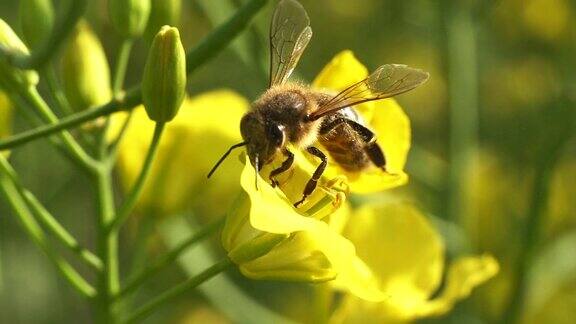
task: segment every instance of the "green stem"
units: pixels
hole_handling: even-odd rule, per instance
[[[133,43],[133,40],[129,39],[125,39],[122,43],[119,50],[117,60],[114,76],[113,85],[112,89],[114,96],[118,96],[123,87],[125,77],[128,63]]]
[[[109,150],[109,157],[110,163],[114,164],[117,159],[120,144],[125,134],[129,127],[129,126],[134,114],[134,111],[130,111],[123,122],[123,123],[119,132],[115,139],[110,143],[108,148]]]
[[[108,231],[109,226],[113,222],[115,211],[112,182],[111,170],[108,165],[103,163],[95,174],[95,179],[98,201],[98,227],[99,231],[98,236],[98,247],[99,255],[103,263],[103,271],[100,272],[98,290],[98,310],[97,314],[99,323],[115,323],[116,315],[112,299],[116,295],[119,288],[118,249],[118,231]]]
[[[447,50],[450,103],[450,164],[448,177],[449,185],[448,209],[447,218],[455,222],[463,215],[474,220],[473,211],[465,205],[464,200],[466,192],[466,180],[464,176],[474,161],[474,155],[477,149],[478,123],[478,100],[476,44],[476,32],[472,17],[470,5],[448,1],[447,34]]]
[[[69,282],[79,293],[88,298],[92,298],[96,296],[96,291],[76,270],[51,247],[49,242],[42,229],[36,221],[27,206],[16,185],[11,180],[7,170],[3,168],[4,164],[0,164],[0,189],[6,199],[11,206],[15,214],[18,218],[24,229],[33,242],[48,256],[49,260],[53,262],[56,267],[65,280]]]
[[[68,131],[63,131],[58,136],[62,141],[70,153],[72,158],[76,160],[77,164],[83,167],[94,167],[95,162],[84,150]],[[58,123],[58,118],[47,105],[35,88],[31,88],[29,91],[25,91],[24,96],[33,106],[43,120],[48,123],[53,124]]]
[[[118,55],[114,74],[112,91],[115,98],[119,97],[123,88],[127,67],[133,43],[133,39],[124,39],[121,44]],[[127,127],[131,116],[132,116],[132,111],[130,111],[129,116],[125,121],[115,140],[110,145],[105,138],[101,138],[100,145],[100,154],[106,155],[107,160],[112,164],[116,162],[116,152],[117,146],[125,133]],[[110,116],[107,116],[105,125],[102,129],[101,135],[105,137],[108,132],[111,123]]]
[[[71,233],[68,232],[40,202],[34,195],[22,186],[17,176],[15,171],[6,159],[0,154],[0,164],[4,172],[11,180],[14,185],[18,190],[21,197],[23,198],[35,217],[64,245],[83,260],[87,264],[98,270],[102,270],[102,263],[100,259],[91,252],[80,245]]]
[[[127,107],[133,108],[141,102],[139,89],[136,91],[130,92],[121,100],[117,100],[115,99],[104,105],[80,112],[63,118],[55,123],[38,127],[34,129],[27,131],[21,133],[0,141],[0,151],[12,148],[24,144],[33,140],[47,136],[63,130],[76,127],[88,121],[117,112]]]
[[[224,223],[225,218],[224,217],[204,227],[174,248],[169,252],[155,261],[148,267],[135,276],[120,292],[115,299],[119,299],[134,291],[150,278],[155,275],[167,266],[173,263],[177,259],[191,246],[202,240],[221,227]]]
[[[49,65],[45,70],[43,75],[44,75],[49,91],[57,105],[61,113],[65,115],[69,115],[74,113],[61,87],[57,77],[56,72],[53,65]]]
[[[171,302],[175,299],[181,296],[190,290],[195,288],[204,282],[219,274],[232,266],[233,264],[229,258],[226,258],[213,265],[196,276],[190,278],[167,291],[135,311],[124,323],[139,323],[145,318],[159,307],[167,303]]]
[[[70,0],[67,13],[63,18],[57,21],[55,26],[48,38],[41,43],[39,48],[30,54],[17,54],[6,48],[0,46],[0,56],[4,56],[12,65],[22,69],[38,69],[45,65],[58,51],[58,49],[73,30],[77,22],[85,12],[88,0]]]
[[[224,24],[215,29],[211,34],[204,38],[199,45],[187,53],[187,73],[189,74],[220,52],[237,36],[241,33],[252,19],[267,2],[269,0],[253,0],[246,4],[232,17]],[[77,113],[61,120],[57,124],[43,126],[11,137],[0,142],[0,150],[4,150],[62,130],[76,127],[84,122],[122,110],[129,110],[142,103],[140,88],[141,87],[137,86],[127,93],[125,97],[121,100],[116,99],[102,106],[96,107],[90,110]]]
[[[165,123],[156,123],[153,137],[151,142],[140,173],[126,199],[119,211],[117,216],[110,225],[109,229],[112,231],[117,230],[130,215],[135,207],[138,199],[144,188],[145,181],[150,173],[153,162],[159,147],[160,139],[164,129]]]
[[[55,123],[59,120],[51,111],[37,91],[36,87],[23,85],[16,80],[13,75],[0,75],[0,85],[9,95],[12,101],[18,104],[22,112],[32,125],[38,125],[44,122]],[[83,169],[90,168],[90,160],[81,147],[77,144],[72,136],[66,130],[56,137],[52,137],[49,139],[60,151],[64,155]],[[83,161],[84,157],[87,160]]]
[[[99,257],[97,256],[89,250],[80,245],[74,236],[63,227],[54,217],[37,199],[31,192],[25,190],[23,193],[24,198],[40,222],[65,246],[87,264],[100,272],[103,268],[103,264]]]

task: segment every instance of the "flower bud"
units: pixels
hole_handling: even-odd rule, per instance
[[[151,0],[151,9],[149,19],[147,24],[145,33],[147,41],[151,41],[157,32],[162,26],[166,25],[177,26],[179,22],[181,8],[181,4],[182,0]]]
[[[109,0],[108,5],[109,13],[112,24],[115,28],[123,37],[130,38],[135,38],[141,36],[145,29],[147,24],[150,12],[150,0]]]
[[[143,102],[150,119],[157,122],[167,122],[173,119],[176,115],[185,95],[186,77],[186,71],[185,52],[180,39],[178,29],[170,26],[163,26],[154,38],[149,52],[144,71],[142,85],[142,90]]]
[[[42,41],[46,40],[52,30],[54,19],[54,12],[51,0],[21,0],[19,10],[20,25],[26,42],[32,48],[37,48]]]
[[[80,22],[71,36],[69,42],[64,50],[62,61],[62,80],[65,92],[73,108],[78,111],[86,109],[90,107],[103,104],[109,101],[112,96],[110,85],[110,77],[109,66],[102,45],[97,37],[86,22]]]
[[[0,57],[0,77],[6,77],[25,87],[34,86],[38,83],[39,79],[38,74],[34,71],[30,70],[26,71],[13,67],[4,57]],[[20,39],[12,29],[4,20],[0,19],[0,45],[6,49],[20,55],[29,54],[28,48],[26,46]]]
[[[0,138],[7,136],[11,133],[11,107],[10,102],[7,96],[0,90]]]
[[[8,97],[0,90],[0,139],[10,135],[12,130],[12,110],[11,103]],[[6,156],[10,152],[6,151],[0,151],[0,155]]]

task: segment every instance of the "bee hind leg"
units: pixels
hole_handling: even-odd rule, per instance
[[[325,170],[327,165],[327,158],[325,154],[316,147],[308,147],[307,150],[309,153],[321,159],[321,163],[314,172],[311,179],[307,183],[304,190],[302,199],[294,204],[295,208],[302,204],[309,195],[313,192],[317,185],[318,181]]]
[[[284,156],[286,156],[286,160],[284,160],[280,167],[277,168],[271,171],[269,177],[272,187],[279,185],[278,181],[274,178],[278,175],[286,171],[290,168],[293,163],[294,159],[294,154],[287,149],[284,149],[283,152]]]
[[[383,151],[380,146],[376,141],[376,137],[374,133],[369,129],[363,125],[352,120],[346,119],[345,122],[357,133],[364,143],[364,150],[368,156],[371,162],[377,167],[381,169],[385,172],[391,174],[386,168],[386,159]]]

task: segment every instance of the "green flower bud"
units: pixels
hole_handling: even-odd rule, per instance
[[[179,22],[181,7],[181,0],[151,0],[151,8],[150,15],[145,32],[146,38],[149,42],[152,40],[156,33],[162,26],[166,25],[177,26]]]
[[[86,109],[90,107],[103,104],[109,101],[112,97],[109,67],[102,45],[97,37],[86,22],[81,21],[74,32],[71,36],[69,42],[64,50],[62,61],[62,79],[64,90],[73,108],[78,111]]]
[[[0,90],[0,138],[8,136],[11,132],[11,105],[9,100],[7,96]]]
[[[8,62],[4,58],[0,57],[0,78],[7,78],[17,83],[21,86],[29,87],[37,84],[39,80],[38,74],[34,71],[30,70],[25,71],[14,67]],[[21,55],[24,54],[29,54],[28,48],[26,46],[20,39],[12,29],[4,20],[0,19],[0,45],[8,50]]]
[[[0,139],[1,139],[10,135],[12,131],[12,106],[10,101],[8,97],[4,94],[0,88]],[[0,151],[0,155],[5,156],[3,157],[8,157],[10,151]]]
[[[42,41],[46,40],[52,30],[54,19],[54,12],[51,0],[21,0],[19,9],[20,23],[24,37],[28,45],[32,48],[36,48]]]
[[[167,122],[173,119],[177,113],[185,95],[186,77],[186,71],[185,52],[180,39],[178,29],[170,26],[163,26],[153,40],[146,63],[143,76],[142,87],[143,102],[150,119],[159,122]]]
[[[108,5],[109,13],[112,24],[121,35],[128,38],[135,38],[141,36],[146,27],[150,13],[150,0],[109,0]]]

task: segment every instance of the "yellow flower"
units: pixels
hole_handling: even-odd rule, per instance
[[[445,269],[444,245],[439,235],[418,210],[408,204],[395,202],[377,206],[365,206],[352,213],[344,227],[344,234],[356,247],[358,255],[377,278],[377,289],[386,297],[378,302],[367,302],[350,295],[346,296],[343,302],[333,318],[333,322],[357,323],[362,322],[367,323],[400,322],[414,320],[422,317],[440,315],[449,311],[458,300],[465,298],[470,294],[472,289],[494,276],[499,270],[497,261],[489,255],[461,257],[455,260]],[[437,296],[433,298],[441,284],[445,272],[445,285]]]
[[[348,173],[333,162],[329,163],[326,173],[327,177],[332,177],[343,174],[347,176],[351,192],[366,193],[384,190],[405,184],[408,179],[407,174],[403,171],[410,146],[411,137],[410,122],[400,106],[393,98],[369,102],[356,106],[358,111],[366,122],[368,127],[372,129],[377,135],[377,141],[381,146],[386,157],[388,174],[377,168],[373,168],[359,173]],[[336,93],[368,76],[368,70],[354,56],[352,52],[347,50],[336,55],[332,60],[320,73],[313,82],[313,87],[325,91]]]
[[[256,173],[250,163],[246,163],[241,176],[241,185],[245,192],[240,195],[230,211],[222,235],[222,243],[230,258],[239,265],[240,271],[248,277],[255,279],[266,279],[311,282],[333,281],[345,290],[367,300],[381,300],[384,296],[374,288],[374,282],[369,269],[365,265],[356,255],[354,245],[329,226],[326,220],[335,213],[346,212],[346,210],[337,211],[345,200],[343,178],[337,178],[321,183],[307,201],[297,209],[292,204],[301,197],[302,189],[301,183],[309,179],[312,172],[305,157],[295,152],[295,164],[291,171],[277,178],[279,186],[275,189]],[[280,158],[262,171],[265,176],[282,162]],[[258,176],[258,190],[254,182]]]
[[[231,145],[240,141],[239,120],[248,108],[248,102],[236,93],[226,90],[209,92],[192,98],[185,99],[177,116],[166,126],[157,156],[137,207],[138,211],[164,215],[168,215],[192,209],[199,215],[220,216],[224,214],[238,191],[238,176],[241,166],[233,161],[228,161],[223,164],[217,175],[208,180],[206,174],[224,151]],[[119,148],[119,170],[124,188],[129,189],[138,175],[153,134],[154,124],[147,116],[145,110],[141,107],[135,110],[129,127]],[[114,130],[110,136],[117,132],[125,116],[115,116],[113,122]]]

